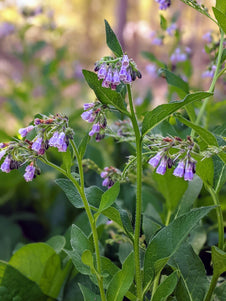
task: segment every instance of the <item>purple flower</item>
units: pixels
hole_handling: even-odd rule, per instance
[[[119,86],[120,82],[119,73],[117,69],[116,68],[113,72],[113,77],[112,84],[117,86],[118,84]]]
[[[56,132],[54,132],[53,136],[49,139],[49,143],[48,141],[49,146],[54,147],[56,147],[57,140],[59,136],[59,134],[56,130]]]
[[[9,35],[15,31],[15,28],[13,24],[6,22],[5,22],[1,24],[0,27],[0,38],[1,38],[5,37]]]
[[[1,170],[4,172],[9,173],[11,169],[10,168],[11,158],[10,160],[9,156],[7,156],[1,166]]]
[[[175,64],[179,62],[182,62],[187,60],[187,55],[184,53],[182,53],[180,48],[176,48],[174,52],[171,56],[170,59],[173,64]]]
[[[107,88],[109,88],[110,87],[109,83],[104,80],[103,79],[102,86],[102,87]]]
[[[84,110],[87,110],[93,108],[95,104],[93,103],[85,103],[83,106]]]
[[[111,84],[113,79],[112,72],[112,68],[109,67],[107,74],[104,80],[106,84],[110,85]]]
[[[105,134],[103,134],[97,133],[96,136],[96,142],[100,142],[105,136]]]
[[[119,73],[119,77],[121,81],[122,81],[126,80],[127,76],[127,69],[123,66],[122,66]]]
[[[2,150],[1,152],[0,150],[0,161],[2,159],[6,152],[6,150]]]
[[[149,64],[146,66],[146,70],[151,77],[156,78],[157,78],[157,67],[153,64]]]
[[[36,170],[34,166],[33,167],[33,162],[31,162],[31,164],[26,167],[25,171],[24,178],[26,182],[32,181],[35,175],[35,170]]]
[[[106,77],[107,73],[107,67],[105,63],[103,64],[102,64],[99,70],[97,76],[98,74],[98,79],[104,79]]]
[[[132,81],[130,70],[128,70],[127,73],[126,79],[124,81],[125,84],[130,84]]]
[[[202,78],[207,78],[208,77],[213,78],[216,68],[216,65],[214,65],[210,68],[212,69],[206,70],[206,71],[202,73]]]
[[[168,160],[166,156],[164,156],[161,161],[157,169],[156,168],[156,173],[163,175],[165,174],[168,162]]]
[[[213,39],[212,38],[211,32],[206,32],[202,37],[204,41],[208,42],[206,43],[211,43]]]
[[[101,171],[101,175],[100,173],[101,178],[106,178],[108,176],[108,172],[107,171],[103,171],[102,173]]]
[[[171,0],[155,0],[158,4],[159,2],[159,9],[162,10],[166,10],[171,4]]]
[[[160,152],[159,152],[147,162],[149,163],[149,164],[155,168],[157,167],[162,157],[162,153]]]
[[[40,137],[39,137],[33,142],[32,146],[32,150],[37,151],[35,152],[39,152],[42,148],[42,143],[43,139]]]
[[[122,60],[121,62],[123,67],[125,67],[125,68],[129,66],[129,59],[127,55],[123,55]]]
[[[108,186],[110,182],[110,178],[108,177],[104,179],[102,183],[102,186]]]
[[[18,133],[19,131],[19,133],[22,137],[26,137],[29,132],[33,130],[34,127],[35,126],[32,125],[28,126],[29,127],[19,129]]]
[[[185,167],[185,163],[182,159],[182,161],[179,161],[178,165],[175,169],[173,173],[173,175],[181,178],[184,176]]]
[[[172,36],[174,32],[177,28],[177,27],[176,23],[172,23],[166,30],[167,33],[171,36]]]
[[[92,130],[89,132],[89,136],[93,136],[94,134],[99,133],[100,129],[100,124],[98,123],[94,124],[93,123]]]
[[[66,152],[67,148],[67,143],[66,145],[65,137],[66,137],[64,132],[61,132],[58,137],[56,143],[56,147],[57,147],[59,152]]]
[[[157,37],[153,39],[152,42],[153,45],[159,45],[157,46],[163,45],[163,39],[159,37]]]
[[[96,113],[91,109],[91,110],[83,112],[81,115],[82,119],[90,123],[94,122],[94,121],[96,117]]]
[[[187,159],[184,175],[184,180],[187,181],[192,181],[193,179],[194,174],[193,171],[193,162],[192,162],[188,160]]]

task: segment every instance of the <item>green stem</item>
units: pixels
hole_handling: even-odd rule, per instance
[[[151,300],[152,300],[157,288],[158,288],[160,278],[161,274],[161,271],[159,271],[159,272],[156,276],[154,280],[152,292],[152,295]]]
[[[222,250],[223,250],[224,246],[224,224],[222,211],[219,200],[217,194],[214,189],[210,186],[208,184],[207,188],[212,198],[214,203],[216,206],[216,210],[218,225],[218,237],[219,235],[218,248]]]
[[[212,277],[209,289],[205,298],[204,301],[210,301],[215,288],[217,283],[218,277],[217,275],[213,275],[213,277]]]
[[[142,200],[141,196],[142,188],[142,139],[139,128],[134,109],[133,104],[131,89],[130,85],[127,85],[129,104],[130,106],[131,116],[130,116],[135,134],[136,138],[136,144],[137,166],[137,180],[136,203],[136,211],[135,220],[134,243],[135,266],[135,276],[137,292],[137,301],[142,301],[142,279],[141,275],[140,256],[140,249],[139,245],[140,239],[141,217],[141,212]]]
[[[77,157],[78,166],[79,170],[80,178],[80,185],[81,185],[80,189],[80,193],[89,221],[92,231],[94,244],[96,255],[97,267],[97,271],[99,275],[98,282],[101,298],[102,301],[106,301],[106,298],[103,285],[103,278],[101,275],[101,263],[99,246],[97,229],[96,227],[96,223],[91,211],[88,201],[85,194],[84,177],[82,162],[82,158],[81,158],[74,141],[72,140],[71,139],[71,144],[76,157]]]
[[[222,73],[220,72],[219,74],[219,70],[221,65],[221,60],[223,49],[224,33],[221,29],[221,35],[219,47],[217,61],[216,69],[214,75],[214,76],[209,89],[208,92],[212,93],[213,92],[214,92],[216,82],[219,77]],[[195,124],[198,126],[204,114],[207,104],[209,101],[210,97],[209,97],[204,100],[198,115]],[[194,130],[191,131],[191,136],[194,137]]]

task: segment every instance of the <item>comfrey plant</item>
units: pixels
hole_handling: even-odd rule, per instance
[[[77,225],[73,225],[71,231],[71,247],[59,247],[64,253],[64,267],[48,274],[45,270],[45,281],[39,283],[36,276],[36,280],[45,295],[40,295],[40,300],[47,300],[46,296],[57,299],[60,289],[72,268],[71,261],[75,268],[72,274],[84,276],[78,279],[84,300],[118,301],[127,300],[137,301],[182,300],[210,301],[213,295],[223,298],[223,289],[216,288],[220,275],[226,271],[223,214],[218,194],[225,180],[225,142],[222,135],[212,133],[200,125],[203,119],[207,103],[213,95],[216,81],[223,72],[219,71],[224,59],[223,46],[225,24],[219,16],[226,13],[226,6],[219,1],[214,11],[219,24],[222,28],[215,71],[209,91],[190,92],[184,81],[177,80],[178,89],[183,89],[183,99],[161,105],[141,115],[136,114],[132,95],[132,83],[136,78],[141,79],[141,74],[134,61],[125,54],[109,24],[105,21],[107,43],[114,56],[103,57],[95,63],[94,71],[82,70],[85,80],[96,95],[97,101],[84,104],[84,111],[81,116],[84,121],[92,124],[92,128],[78,143],[70,126],[67,117],[59,114],[50,117],[40,116],[29,126],[18,131],[22,139],[15,139],[11,142],[2,142],[0,156],[3,161],[1,168],[4,172],[26,165],[24,179],[29,182],[41,173],[37,163],[40,161],[54,168],[65,177],[57,180],[57,184],[63,189],[73,206],[85,209],[90,228],[89,234],[85,234]],[[218,238],[218,246],[212,246],[213,275],[209,284],[202,261],[194,250],[187,236],[212,209],[217,212]],[[122,171],[112,166],[105,166],[102,171],[95,163],[84,157],[88,142],[94,135],[97,142],[101,143],[104,136],[114,137],[116,141],[128,143],[132,152]],[[107,229],[112,226],[110,243],[117,242],[124,252],[118,253],[120,262],[117,266],[106,256],[105,241],[101,234],[107,223]],[[131,211],[123,209],[120,188],[120,184],[131,181],[135,190],[135,199],[129,195],[130,206],[136,209]],[[185,132],[175,135],[168,133],[164,135],[156,134],[154,130],[161,124],[172,130],[172,125],[167,121],[172,119],[186,126]],[[84,172],[84,166],[94,169],[99,173],[104,191],[96,186],[86,187]],[[214,206],[192,208],[201,190],[203,184],[213,200]],[[48,152],[51,147],[64,154],[65,165],[59,166],[48,160]],[[156,202],[156,196],[149,188],[150,181],[155,181],[165,199],[163,211]],[[123,118],[110,126],[106,116],[106,111],[113,112],[118,111]],[[51,263],[61,259],[54,253]],[[172,78],[171,72],[165,69],[166,78]],[[31,280],[30,270],[24,272]],[[55,284],[51,286],[50,278]]]

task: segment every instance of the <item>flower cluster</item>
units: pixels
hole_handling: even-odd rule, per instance
[[[26,166],[24,177],[27,182],[32,181],[36,176],[40,174],[40,171],[37,165],[37,157],[44,155],[45,151],[50,147],[56,147],[59,152],[65,152],[69,144],[69,139],[73,139],[73,132],[68,126],[68,120],[66,116],[62,116],[58,114],[50,117],[45,116],[41,119],[37,117],[34,121],[34,125],[29,125],[28,127],[19,129],[19,134],[24,139],[12,141],[8,143],[0,143],[0,159],[5,158],[0,168],[4,172],[9,173],[11,170],[16,169],[28,163],[27,168]],[[28,136],[29,132],[31,137],[30,139]]]
[[[83,106],[85,111],[81,114],[82,119],[88,122],[89,123],[93,123],[93,125],[91,131],[89,132],[89,136],[93,136],[96,135],[96,141],[98,142],[105,137],[105,130],[107,125],[107,121],[105,115],[105,111],[104,111],[107,107],[106,105],[102,105],[99,101],[94,102],[96,103],[87,103]]]
[[[152,167],[156,168],[156,173],[164,175],[167,169],[168,168],[172,168],[173,165],[175,165],[177,160],[179,161],[177,166],[174,170],[173,175],[181,178],[183,177],[185,181],[189,181],[193,180],[193,177],[196,170],[196,162],[191,156],[191,152],[194,148],[194,144],[189,135],[185,141],[178,137],[171,138],[169,137],[163,138],[161,142],[158,144],[158,148],[161,148],[154,157],[151,157],[148,162]],[[170,150],[174,148],[180,151],[171,155]]]
[[[133,60],[128,58],[128,57],[125,53],[121,58],[105,57],[95,63],[95,67],[94,69],[97,74],[99,80],[103,80],[102,82],[102,86],[106,88],[110,88],[113,90],[115,90],[119,84],[123,83],[124,84],[129,84],[137,78],[135,77],[142,78],[141,74]]]
[[[159,2],[159,9],[162,10],[166,10],[171,4],[171,0],[155,0],[158,4]]]
[[[174,64],[175,64],[179,62],[183,62],[187,60],[188,58],[187,54],[182,52],[180,48],[176,48],[172,55],[171,54],[170,61]],[[189,49],[187,49],[188,51],[186,52],[189,52]]]
[[[121,176],[121,172],[117,169],[111,166],[109,167],[105,167],[103,171],[101,172],[100,177],[104,179],[102,183],[102,185],[108,187],[108,189],[113,186],[117,179],[120,174]]]
[[[207,77],[212,78],[213,78],[214,74],[216,70],[216,65],[212,65],[212,67],[211,67],[207,70],[202,73],[202,78],[209,78]]]

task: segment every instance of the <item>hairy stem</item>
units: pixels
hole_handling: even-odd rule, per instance
[[[214,92],[216,82],[219,77],[223,74],[221,70],[220,74],[219,71],[221,64],[221,60],[223,49],[224,33],[221,29],[221,35],[219,47],[217,61],[216,69],[208,92],[212,93],[213,92]],[[195,123],[198,126],[204,114],[207,104],[209,101],[210,97],[209,97],[204,100],[202,105],[201,107]],[[194,136],[194,131],[192,128],[191,135],[193,138]]]
[[[137,301],[142,301],[142,279],[141,275],[140,256],[140,249],[139,245],[140,239],[141,217],[141,210],[142,200],[141,196],[142,182],[142,140],[139,128],[134,109],[133,104],[131,89],[130,85],[127,85],[128,95],[131,114],[131,119],[136,138],[136,144],[137,166],[137,181],[136,204],[135,226],[134,237],[134,244],[135,266],[135,276],[137,292]]]

